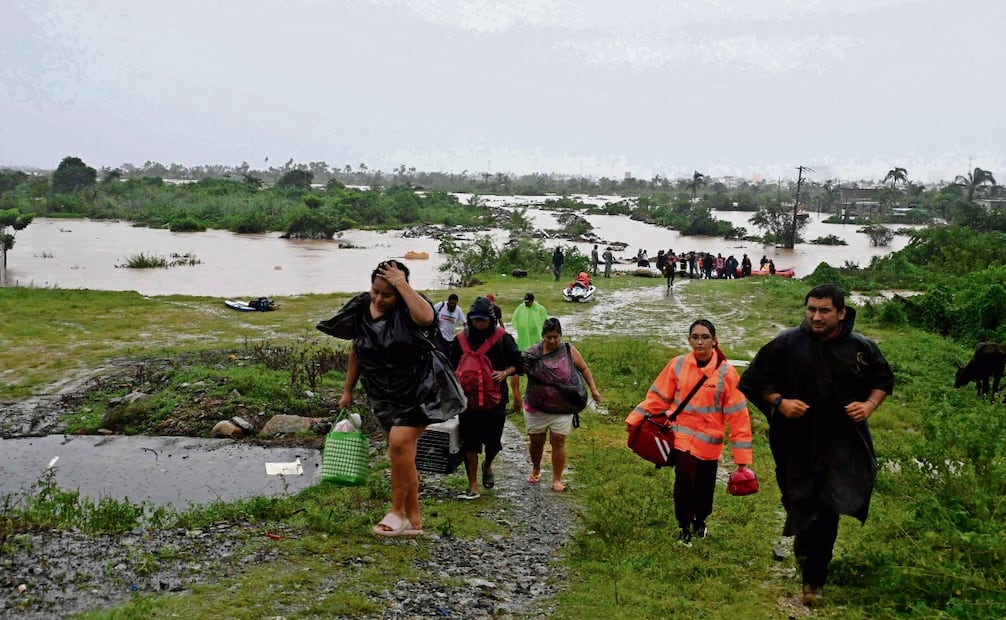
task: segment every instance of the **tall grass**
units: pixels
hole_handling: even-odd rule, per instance
[[[168,267],[168,262],[167,258],[151,254],[141,252],[127,257],[122,266],[129,268],[139,269],[154,268],[164,268]]]
[[[130,531],[142,522],[144,515],[151,507],[145,503],[133,503],[128,500],[118,501],[105,497],[95,502],[81,496],[79,491],[62,490],[55,482],[55,469],[49,469],[37,482],[21,493],[5,495],[0,500],[0,555],[10,538],[21,532],[36,528],[53,529],[77,529],[90,534],[117,534]],[[157,511],[151,511],[159,518],[163,514]]]

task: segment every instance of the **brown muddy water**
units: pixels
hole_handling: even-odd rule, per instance
[[[438,239],[403,237],[401,231],[379,232],[349,230],[336,240],[282,240],[278,234],[240,235],[218,230],[195,233],[174,233],[164,230],[134,227],[126,222],[38,219],[17,234],[15,249],[8,254],[8,282],[24,286],[80,288],[99,290],[133,290],[146,295],[177,294],[245,298],[364,290],[369,284],[369,272],[384,258],[403,257],[410,251],[429,253],[428,260],[407,260],[417,289],[446,288],[446,283],[439,269],[445,258],[437,253]],[[621,258],[630,258],[642,247],[653,259],[659,250],[704,251],[740,257],[746,252],[756,264],[763,254],[774,260],[778,269],[793,267],[798,278],[811,272],[822,262],[841,267],[847,260],[865,266],[871,258],[904,247],[908,238],[897,235],[889,248],[872,248],[866,235],[856,232],[857,226],[824,224],[813,214],[804,235],[808,240],[831,234],[847,240],[848,246],[824,246],[801,244],[791,250],[708,237],[682,237],[679,233],[619,216],[586,215],[603,241],[629,243]],[[159,269],[133,269],[121,267],[129,258],[141,253],[171,259],[172,255],[193,256],[199,264]],[[541,229],[557,228],[554,212],[530,208],[527,216]],[[715,217],[752,230],[747,212],[714,212]],[[555,242],[567,246],[574,245],[588,255],[592,243]],[[520,203],[521,197],[493,197],[510,206]],[[495,230],[490,233],[499,241],[505,240],[505,231]]]

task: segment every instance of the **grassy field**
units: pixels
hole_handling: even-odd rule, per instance
[[[681,282],[662,304],[643,304],[638,312],[661,313],[646,319],[682,323],[680,338],[567,333],[589,363],[604,399],[601,411],[587,414],[569,442],[569,468],[577,491],[568,498],[580,518],[564,558],[571,574],[567,590],[559,597],[558,618],[774,618],[807,616],[794,597],[801,585],[786,540],[780,537],[783,518],[762,416],[754,411],[755,469],[762,483],[759,495],[737,498],[718,487],[709,538],[688,549],[677,546],[671,499],[673,472],[654,469],[625,448],[624,415],[638,402],[669,357],[684,352],[686,323],[703,316],[716,323],[730,359],[745,361],[779,329],[801,321],[805,283],[781,279],[751,278],[742,280]],[[882,468],[867,526],[843,518],[825,606],[812,617],[855,618],[913,617],[994,618],[1006,616],[1006,528],[1003,524],[1006,432],[1002,406],[978,402],[973,389],[952,390],[953,361],[966,359],[968,352],[950,341],[904,326],[883,329],[870,322],[871,307],[861,308],[858,330],[876,339],[896,372],[896,390],[871,420]],[[215,299],[188,297],[145,298],[135,294],[35,289],[0,289],[0,399],[21,398],[118,357],[134,358],[231,347],[254,340],[319,342],[314,323],[331,315],[349,295],[311,295],[277,299],[280,309],[270,313],[235,313]],[[294,501],[250,502],[183,517],[189,522],[211,521],[238,514],[307,528],[313,534],[285,544],[284,561],[252,569],[239,583],[204,587],[187,597],[142,598],[115,612],[90,617],[145,617],[152,610],[165,617],[206,617],[226,604],[229,617],[264,617],[283,604],[272,600],[278,590],[295,597],[296,589],[277,585],[323,572],[303,570],[350,555],[369,541],[363,531],[379,517],[389,492],[382,479],[362,489],[313,488]],[[483,285],[458,291],[464,310],[476,294],[495,293],[506,318],[529,289],[552,313],[572,321],[589,306],[564,303],[552,278],[518,280],[490,276]],[[463,538],[487,526],[449,502],[423,508],[442,515],[427,526]],[[380,565],[353,578],[383,584],[397,571],[409,571],[420,549],[394,548]],[[663,281],[619,276],[603,282],[594,312],[604,308],[604,296],[640,296]],[[374,612],[349,584],[317,608],[346,614]],[[436,291],[432,300],[445,299],[449,291]],[[774,560],[775,549],[788,557]]]

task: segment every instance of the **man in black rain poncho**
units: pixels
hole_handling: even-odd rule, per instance
[[[843,292],[831,283],[814,287],[805,297],[805,319],[799,327],[785,330],[761,348],[741,378],[739,389],[768,417],[770,445],[776,465],[776,475],[787,514],[783,535],[795,536],[794,551],[803,575],[803,604],[810,606],[820,605],[838,529],[839,515],[846,514],[865,522],[878,467],[867,420],[893,389],[894,379],[891,369],[875,342],[853,331],[855,309],[845,307]]]

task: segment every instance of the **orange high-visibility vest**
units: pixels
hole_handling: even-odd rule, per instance
[[[645,398],[627,417],[625,422],[632,426],[640,423],[645,413],[656,414],[674,411],[699,380],[703,373],[707,375],[706,381],[680,413],[673,424],[675,449],[690,453],[700,460],[718,460],[722,451],[726,426],[730,429],[729,440],[735,464],[751,465],[753,461],[751,424],[745,396],[738,390],[739,374],[725,359],[719,366],[715,366],[715,356],[705,368],[698,368],[693,352],[670,360],[652,384]]]

